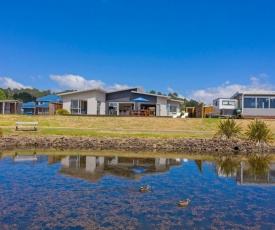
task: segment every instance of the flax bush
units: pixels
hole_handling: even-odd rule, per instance
[[[257,119],[248,124],[248,128],[246,132],[245,133],[249,140],[253,141],[256,145],[266,145],[273,141],[271,140],[273,139],[271,130],[268,127],[264,121]]]
[[[56,111],[56,114],[61,115],[65,114],[69,114],[69,111],[65,109],[60,109]]]
[[[217,132],[214,136],[214,137],[218,137],[224,139],[233,138],[237,138],[241,136],[241,133],[242,129],[240,125],[237,125],[236,121],[233,119],[227,119],[224,121],[220,121],[219,125],[218,126],[219,130]]]
[[[272,156],[268,154],[251,154],[253,155],[249,155],[247,160],[248,166],[248,171],[250,175],[256,178],[260,178],[267,175],[265,174],[268,173],[270,169],[270,165],[272,160]]]

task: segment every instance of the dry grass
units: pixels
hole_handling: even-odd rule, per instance
[[[61,132],[61,130],[75,130],[70,133],[78,132],[80,136],[79,130],[83,130],[83,134],[89,130],[101,132],[116,133],[127,133],[131,134],[136,132],[140,135],[143,133],[163,133],[164,138],[168,138],[173,132],[177,137],[176,133],[186,132],[191,137],[197,137],[196,133],[208,135],[215,133],[218,129],[219,119],[210,118],[200,119],[202,118],[191,119],[193,118],[182,119],[178,118],[174,119],[169,117],[130,117],[108,116],[62,116],[58,115],[52,116],[43,116],[35,115],[37,116],[25,115],[0,115],[0,128],[2,127],[8,133],[14,132],[15,124],[16,121],[38,121],[41,134],[50,134],[50,132]],[[251,120],[240,119],[235,121],[245,130],[247,128],[248,124]],[[265,120],[266,123],[272,131],[275,130],[275,120]]]

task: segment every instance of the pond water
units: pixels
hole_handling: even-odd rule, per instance
[[[156,158],[136,158],[109,156],[54,156],[37,154],[32,156],[17,156],[1,157],[0,162],[0,223],[1,229],[252,229],[275,229],[275,163],[259,164],[254,165],[250,162],[226,159],[209,162],[203,160]],[[187,198],[191,200],[187,206],[178,207],[178,202]],[[139,187],[150,185],[150,190],[146,192],[140,192]]]

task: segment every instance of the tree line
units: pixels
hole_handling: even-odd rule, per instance
[[[34,89],[27,88],[23,89],[19,89],[13,88],[15,89],[8,88],[6,89],[0,88],[0,100],[6,100],[4,99],[11,100],[18,100],[24,103],[32,101],[34,101],[38,98],[51,94],[51,91],[49,90],[41,91],[37,89],[33,88]]]
[[[184,109],[186,107],[195,107],[199,105],[201,103],[197,101],[192,99],[188,100],[189,99],[179,97],[178,93],[176,92],[170,93],[167,95],[160,92],[156,92],[155,90],[152,90],[148,93],[152,94],[168,96],[172,98],[172,99],[179,100],[184,102],[181,109]]]

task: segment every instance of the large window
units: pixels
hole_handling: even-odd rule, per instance
[[[100,111],[101,103],[100,101],[97,101],[97,115],[100,115]]]
[[[275,98],[270,98],[270,108],[275,108]]]
[[[116,102],[109,102],[109,115],[117,115],[118,107],[118,103]]]
[[[177,112],[177,106],[175,105],[170,105],[170,112]]]
[[[235,101],[227,100],[223,100],[222,103],[222,105],[226,105],[235,106]]]
[[[254,97],[245,97],[244,100],[244,108],[256,108],[256,98]]]
[[[269,108],[269,98],[257,98],[257,108]]]
[[[81,110],[79,100],[71,100],[71,114],[81,114]]]

